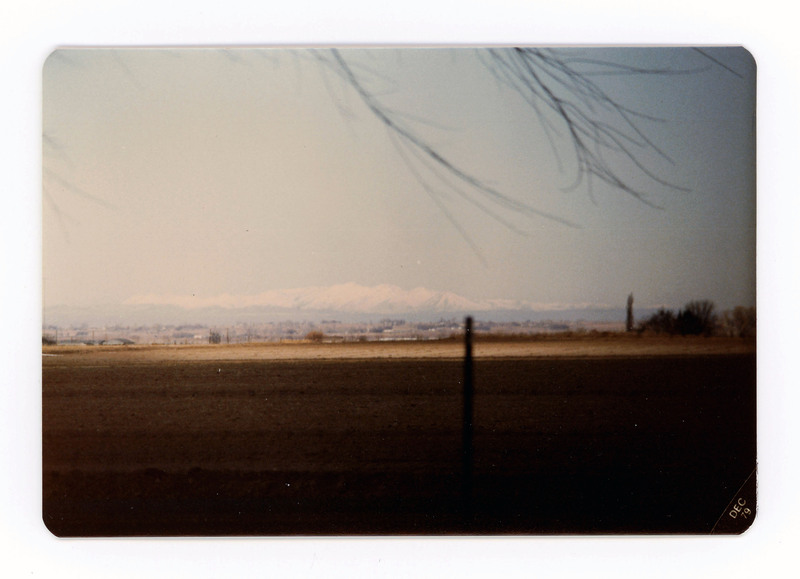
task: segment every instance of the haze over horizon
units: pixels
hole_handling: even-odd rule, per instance
[[[271,306],[311,310],[348,312],[348,311],[380,313],[394,311],[401,312],[424,311],[487,311],[503,309],[517,309],[550,310],[619,307],[619,304],[596,304],[540,303],[523,300],[491,299],[476,300],[450,291],[440,292],[421,287],[406,290],[397,286],[387,284],[371,287],[362,286],[353,282],[326,287],[316,286],[304,288],[279,289],[252,295],[238,295],[224,294],[205,298],[194,295],[158,295],[152,294],[133,296],[125,301],[122,305],[169,305],[189,309],[216,307],[235,309],[256,306]]]
[[[313,50],[237,49],[63,49],[52,53],[43,72],[43,306],[85,307],[191,297],[208,304],[228,295],[232,302],[304,288],[350,287],[356,300],[360,288],[395,287],[406,293],[422,288],[431,294],[450,293],[480,305],[496,300],[527,304],[620,305],[632,291],[638,304],[680,306],[693,299],[711,299],[719,309],[755,305],[755,66],[742,48],[707,49],[712,60],[689,48],[561,50],[573,59],[608,59],[636,69],[691,71],[684,74],[606,74],[591,78],[628,108],[645,114],[636,125],[670,160],[645,149],[640,158],[649,170],[681,191],[637,176],[636,168],[608,154],[613,167],[647,191],[644,202],[603,183],[569,189],[576,167],[563,126],[548,112],[541,119],[517,93],[500,84],[473,49],[395,49],[342,51],[363,85],[443,155],[498,190],[554,218],[510,210],[493,219],[483,208],[454,189],[426,189],[422,162],[404,157],[396,138],[350,84],[319,63]]]

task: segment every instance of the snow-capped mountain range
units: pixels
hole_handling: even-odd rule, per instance
[[[624,320],[624,308],[618,305],[537,303],[523,300],[499,299],[472,299],[447,291],[436,291],[420,287],[409,290],[386,284],[369,287],[352,282],[326,287],[314,287],[268,291],[253,295],[224,294],[215,296],[149,294],[133,296],[122,303],[87,306],[52,305],[44,308],[43,323],[58,326],[89,324],[94,326],[203,323],[210,324],[250,323],[268,320],[310,321],[329,318],[351,322],[362,322],[384,317],[402,318],[411,321],[429,321],[473,315],[480,319],[501,322],[533,320],[591,320],[595,321]]]
[[[234,309],[251,308],[279,308],[289,310],[381,314],[424,312],[484,312],[498,310],[548,310],[579,309],[593,306],[586,304],[540,304],[521,300],[493,299],[474,300],[448,291],[436,291],[420,287],[408,290],[392,285],[385,284],[369,287],[353,283],[346,283],[327,287],[312,287],[269,291],[253,295],[236,295],[226,294],[210,297],[202,297],[191,295],[160,295],[150,294],[131,297],[123,303],[128,306],[173,306],[187,309],[216,308]]]

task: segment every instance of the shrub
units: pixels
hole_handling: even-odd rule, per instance
[[[318,343],[323,341],[324,337],[323,332],[315,330],[316,331],[311,331],[306,335],[306,339],[312,342]]]

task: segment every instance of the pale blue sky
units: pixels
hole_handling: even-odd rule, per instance
[[[390,284],[453,291],[471,298],[508,298],[544,302],[621,305],[632,290],[639,305],[679,306],[691,299],[713,299],[720,308],[755,304],[755,68],[744,49],[707,49],[722,66],[689,49],[583,49],[572,54],[650,68],[700,69],[692,74],[594,77],[601,86],[626,106],[664,120],[637,124],[674,162],[670,163],[645,150],[640,158],[655,174],[689,191],[674,190],[639,177],[623,164],[613,166],[640,186],[658,210],[606,185],[565,191],[575,175],[568,141],[560,141],[561,170],[537,116],[514,92],[497,84],[473,49],[345,51],[345,55],[368,89],[448,159],[509,196],[575,223],[575,228],[546,218],[502,213],[529,235],[519,235],[450,192],[440,197],[457,227],[424,189],[398,152],[388,131],[367,109],[355,91],[302,50],[198,49],[59,50],[49,57],[43,69],[44,305],[114,304],[139,294],[254,294],[270,290],[354,282],[364,285]],[[456,227],[470,232],[466,241]]]

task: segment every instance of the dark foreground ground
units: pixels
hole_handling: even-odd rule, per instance
[[[629,533],[684,533],[741,532],[750,525],[755,505],[756,362],[754,354],[593,358],[479,359],[475,361],[474,457],[471,502],[463,500],[461,360],[292,360],[99,363],[90,356],[46,358],[43,367],[43,519],[57,536],[480,534]]]

